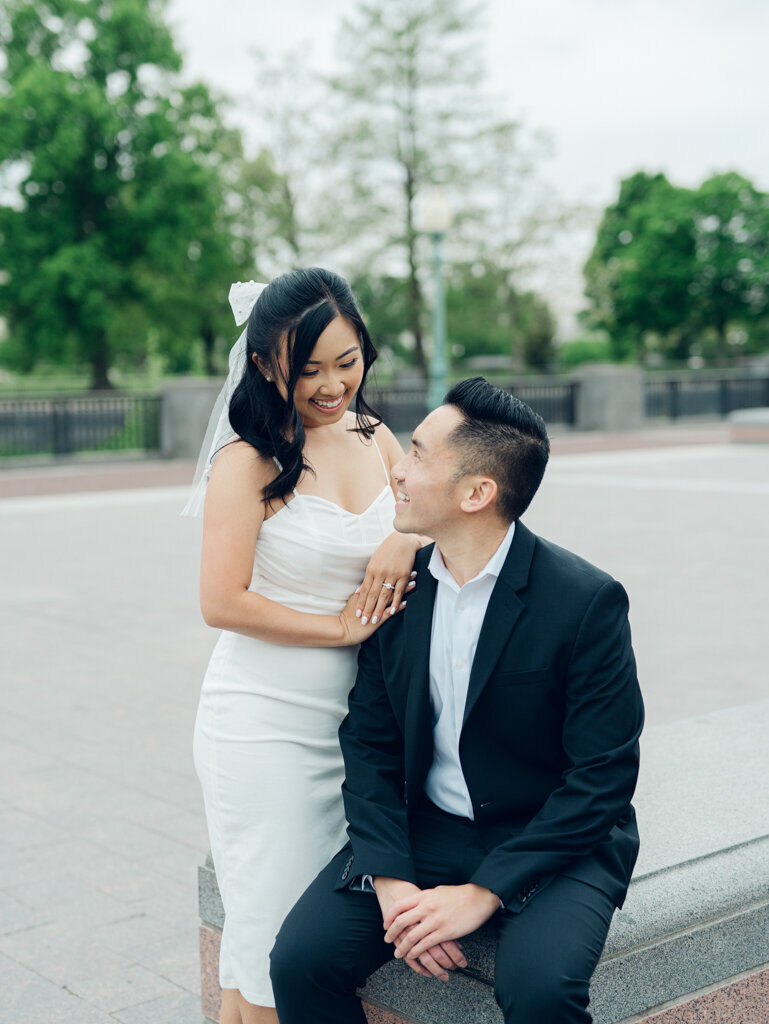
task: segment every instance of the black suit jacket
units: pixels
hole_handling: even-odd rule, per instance
[[[627,597],[619,582],[573,554],[537,537],[518,521],[509,553],[490,598],[473,663],[460,741],[460,757],[477,824],[489,853],[470,880],[496,892],[510,911],[519,912],[555,875],[563,874],[591,883],[622,904],[640,843],[631,799],[636,783],[643,710],[630,638]],[[352,876],[371,874],[417,881],[409,841],[409,815],[423,799],[423,785],[432,760],[432,720],[429,693],[429,651],[436,581],[426,568],[433,546],[423,549],[417,556],[418,584],[404,611],[380,628],[360,649],[357,678],[339,734],[347,772],[343,790],[351,849],[336,886],[343,887]]]

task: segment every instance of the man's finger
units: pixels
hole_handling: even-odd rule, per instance
[[[412,894],[402,898],[392,904],[383,916],[383,926],[388,929],[397,916],[402,912],[413,909],[417,905],[422,894],[419,889]]]
[[[453,940],[448,940],[441,943],[440,947],[444,952],[453,962],[456,966],[463,968],[467,966],[467,961],[460,944]],[[434,957],[436,952],[432,950]]]
[[[434,976],[443,981],[447,981],[449,976],[447,971],[435,961],[428,949],[417,958],[422,965]]]
[[[420,940],[409,942],[408,956],[422,960],[422,955],[433,946],[448,941],[449,936],[440,930],[436,929],[435,931],[425,936]],[[396,948],[396,958],[398,955],[398,949]],[[412,937],[410,936],[405,940],[407,941]]]
[[[405,963],[416,973],[422,976],[428,977],[432,976],[429,971],[425,968],[416,960],[406,959]]]
[[[396,942],[401,933],[405,930],[420,922],[422,912],[419,907],[415,907],[398,915],[390,925],[387,930],[385,937],[385,942]]]
[[[457,966],[441,945],[431,946],[428,952],[438,964],[447,970],[454,970]]]
[[[432,945],[436,944],[441,940],[427,941],[433,933],[433,927],[430,923],[421,922],[401,932],[396,941],[396,957],[412,956],[415,948],[419,945],[420,952],[424,952]]]

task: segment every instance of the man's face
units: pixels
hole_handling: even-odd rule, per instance
[[[461,516],[459,492],[459,481],[453,482],[456,467],[454,455],[446,440],[453,429],[461,423],[462,415],[454,406],[444,405],[430,413],[414,431],[410,449],[391,470],[398,489],[394,525],[396,530],[403,533],[423,533],[437,539],[446,528],[455,525]]]

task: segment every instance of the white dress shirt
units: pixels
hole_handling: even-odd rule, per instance
[[[512,522],[500,546],[479,574],[460,587],[447,568],[436,544],[427,568],[438,582],[433,614],[429,668],[430,699],[432,712],[434,756],[424,787],[427,797],[442,810],[470,819],[474,818],[472,804],[460,763],[459,744],[471,670],[482,625],[490,597],[513,540],[516,525]]]

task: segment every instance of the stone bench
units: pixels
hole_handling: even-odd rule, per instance
[[[732,1024],[769,1024],[769,743],[769,700],[646,730],[642,746],[642,769],[636,801],[643,844],[638,866],[623,910],[616,913],[591,989],[591,1006],[596,1024],[628,1024],[643,1021],[665,1024],[728,1021]],[[493,999],[494,937],[487,928],[463,939],[469,967],[453,973],[447,985],[420,977],[395,960],[371,977],[362,993],[370,1024],[501,1024],[502,1016]],[[200,869],[201,958],[204,1014],[218,1020],[217,956],[223,913],[211,862]]]

